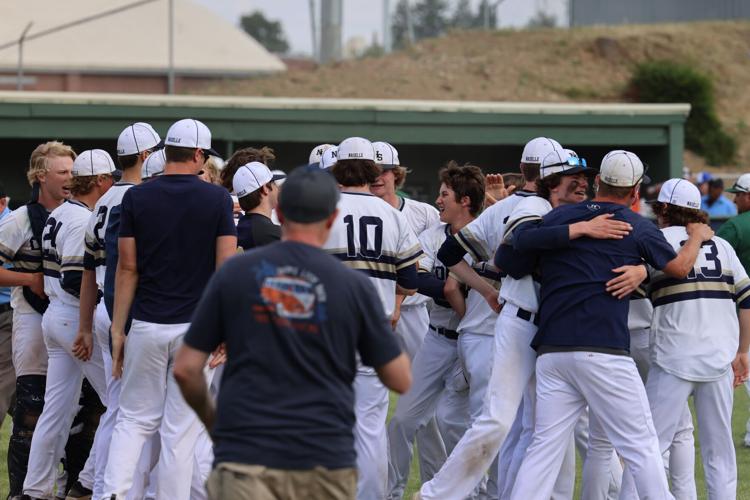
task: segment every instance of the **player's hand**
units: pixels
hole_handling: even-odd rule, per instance
[[[226,347],[225,343],[221,343],[217,348],[212,354],[208,365],[211,369],[215,368],[226,362],[227,358],[226,351]]]
[[[501,200],[507,197],[513,193],[515,189],[515,186],[510,186],[506,188],[502,174],[487,174],[485,177],[485,207],[490,206],[496,202]]]
[[[392,315],[390,320],[392,329],[395,330],[397,325],[400,318],[400,306],[397,304]]]
[[[47,295],[45,294],[44,289],[43,273],[34,273],[30,275],[31,281],[28,286],[31,291],[43,299],[47,299]]]
[[[112,355],[112,375],[114,379],[120,379],[122,375],[123,371],[125,344],[125,335],[121,332],[117,332],[111,331]]]
[[[79,330],[72,346],[72,354],[78,359],[82,361],[88,361],[91,357],[93,349],[93,337],[92,332],[86,332]]]
[[[495,313],[499,313],[502,309],[502,305],[498,302],[499,296],[499,291],[493,290],[494,291],[489,293],[483,296],[490,307]]]
[[[750,364],[747,353],[737,353],[736,357],[732,363],[732,367],[734,374],[734,386],[735,388],[747,381],[750,374]]]
[[[686,225],[686,230],[689,236],[700,237],[702,241],[707,241],[714,237],[715,234],[712,228],[706,224],[700,223],[690,223]]]
[[[618,299],[626,298],[647,278],[647,271],[644,265],[626,265],[611,270],[615,273],[620,273],[619,275],[606,283],[606,291]]]
[[[614,214],[604,214],[587,221],[581,222],[583,230],[583,235],[596,239],[621,239],[628,235],[633,227],[628,223],[623,221],[613,220]]]

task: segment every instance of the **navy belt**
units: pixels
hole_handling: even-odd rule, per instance
[[[436,327],[431,324],[430,323],[429,328],[441,335],[449,339],[454,340],[458,339],[459,333],[453,330],[448,329],[441,327]]]
[[[535,314],[529,311],[523,309],[519,307],[516,316],[521,319],[528,321],[533,322],[534,325],[539,326],[539,321],[538,314]]]

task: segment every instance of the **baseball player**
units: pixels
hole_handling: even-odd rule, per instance
[[[400,164],[397,150],[387,142],[374,142],[375,161],[381,169],[381,174],[370,187],[371,193],[385,201],[400,212],[415,235],[419,235],[427,229],[439,222],[438,211],[430,205],[400,196],[396,193],[403,185],[406,179],[407,169]],[[427,308],[429,298],[423,295],[416,294],[409,297],[398,296],[396,302],[397,320],[395,331],[404,350],[412,361],[421,345],[429,326],[429,314]],[[417,444],[419,452],[420,474],[423,482],[431,479],[445,460],[445,448],[436,422],[434,418],[417,432]]]
[[[380,175],[380,170],[375,163],[375,151],[369,140],[357,137],[344,139],[338,148],[338,159],[331,171],[342,189],[338,215],[328,240],[323,248],[340,259],[348,266],[368,274],[389,318],[394,314],[397,289],[401,294],[413,294],[417,288],[417,263],[422,254],[418,241],[398,211],[370,193],[370,187]],[[359,474],[357,496],[359,500],[382,500],[386,495],[388,464],[386,421],[388,406],[388,393],[372,369],[360,367],[354,383],[356,424],[354,432]]]
[[[419,263],[419,291],[433,298],[436,302],[430,313],[428,330],[412,364],[413,383],[411,389],[399,399],[398,404],[388,426],[389,448],[389,499],[401,499],[406,486],[412,455],[412,443],[418,430],[429,422],[439,403],[445,410],[458,414],[458,418],[447,418],[442,421],[447,425],[441,427],[445,449],[449,454],[465,430],[468,402],[468,390],[446,390],[446,386],[451,384],[456,373],[465,386],[465,380],[458,364],[457,347],[458,334],[456,330],[460,317],[450,308],[443,291],[448,275],[447,269],[437,258],[437,252],[448,235],[454,234],[476,218],[482,208],[484,196],[484,178],[480,168],[473,166],[460,167],[453,162],[439,172],[441,184],[436,204],[439,210],[441,224],[437,224],[422,232],[419,238],[424,254]]]
[[[82,152],[74,162],[70,187],[72,198],[52,211],[46,222],[42,237],[45,292],[51,301],[43,316],[42,328],[48,355],[48,375],[45,393],[45,404],[32,440],[27,476],[24,482],[24,493],[34,498],[51,498],[54,493],[58,462],[63,455],[67,432],[78,409],[78,400],[84,375],[102,400],[106,400],[106,385],[101,350],[93,348],[91,340],[78,339],[79,301],[83,270],[85,229],[95,203],[113,184],[114,163],[107,152],[96,149]],[[91,354],[84,363],[73,354],[79,349],[87,349]],[[99,436],[92,451],[93,457],[101,451],[96,448],[102,442]]]
[[[104,495],[124,498],[133,483],[133,477],[144,443],[158,431],[161,443],[156,490],[157,497],[181,500],[189,498],[194,462],[194,448],[202,427],[183,399],[171,371],[174,355],[189,324],[190,317],[204,287],[216,267],[237,251],[236,230],[232,215],[232,201],[226,189],[201,181],[196,175],[210,155],[219,156],[211,148],[211,132],[202,122],[185,118],[170,126],[165,143],[166,164],[164,174],[148,182],[129,189],[122,198],[114,312],[111,329],[113,377],[122,377],[119,412],[113,434],[104,481]],[[133,320],[125,344],[125,324],[131,311]]]
[[[122,170],[122,177],[96,203],[87,223],[85,238],[84,270],[82,277],[80,299],[80,311],[77,343],[81,348],[73,351],[81,360],[87,361],[94,351],[99,351],[103,360],[107,394],[102,400],[108,408],[102,417],[97,434],[102,444],[96,455],[95,474],[93,497],[100,499],[104,472],[107,463],[110,438],[117,418],[120,382],[112,378],[112,360],[109,345],[109,332],[111,321],[104,302],[98,299],[104,295],[107,253],[104,235],[112,222],[119,222],[120,205],[125,192],[133,186],[139,184],[143,176],[156,175],[158,156],[164,157],[162,149],[152,156],[152,151],[160,146],[161,138],[149,123],[137,122],[126,127],[120,134],[117,141],[117,160]],[[155,157],[147,168],[146,163],[151,156]]]
[[[0,268],[0,285],[13,287],[11,294],[11,304],[13,309],[12,344],[13,363],[16,373],[16,403],[13,416],[13,428],[8,447],[9,497],[21,495],[27,468],[29,450],[37,420],[42,411],[47,367],[47,355],[41,328],[42,314],[46,308],[41,261],[41,236],[48,213],[60,205],[69,195],[69,187],[73,162],[76,156],[72,148],[60,142],[52,141],[37,146],[31,155],[27,176],[32,189],[32,201],[14,211],[0,222],[0,260],[12,269]]]
[[[597,196],[591,201],[560,207],[544,216],[541,227],[528,225],[514,229],[513,243],[515,251],[526,252],[553,247],[556,238],[568,238],[569,242],[561,248],[542,252],[540,262],[541,279],[539,329],[531,344],[539,355],[536,365],[537,395],[534,435],[518,474],[511,499],[547,499],[552,492],[554,479],[549,472],[559,470],[575,423],[586,406],[597,416],[605,433],[634,475],[639,494],[645,498],[671,498],[661,464],[659,447],[643,387],[629,352],[629,333],[627,329],[628,302],[613,296],[607,286],[619,266],[640,264],[643,260],[670,275],[684,278],[692,267],[703,240],[712,236],[712,231],[705,225],[696,226],[679,254],[675,253],[658,229],[628,208],[637,197],[645,169],[637,156],[629,152],[618,150],[607,154],[602,161]],[[573,223],[590,220],[604,214],[611,214],[617,220],[627,222],[632,228],[628,235],[620,239],[569,238]],[[513,273],[514,263],[509,259],[508,272]]]
[[[697,260],[686,278],[674,279],[657,270],[651,273],[649,292],[654,308],[651,336],[651,362],[646,389],[662,453],[668,451],[678,430],[682,427],[685,403],[693,395],[709,499],[736,499],[737,473],[731,423],[734,387],[746,381],[748,376],[748,349],[750,345],[750,281],[734,250],[727,241],[717,236],[704,242]],[[707,223],[707,215],[701,211],[700,191],[692,183],[683,179],[671,179],[664,183],[653,208],[666,239],[677,252],[688,238],[687,226],[696,223]],[[636,498],[631,475],[626,470],[621,498]],[[680,498],[698,498],[694,486],[692,491],[682,491]]]
[[[539,163],[548,152],[561,146],[552,139],[540,137],[531,140],[525,145],[521,160],[520,168],[526,179],[526,187],[485,209],[478,217],[455,234],[448,237],[439,250],[438,257],[460,280],[471,288],[466,299],[465,311],[459,324],[458,355],[469,383],[470,397],[470,418],[472,422],[481,414],[485,395],[491,374],[494,330],[494,326],[499,308],[498,293],[500,274],[491,261],[494,252],[502,239],[505,224],[513,209],[524,197],[534,196],[535,180],[539,174]],[[460,447],[460,442],[441,469],[431,481],[423,484],[420,493],[422,498],[429,499],[464,498],[475,488],[488,469],[487,464],[466,475],[463,459],[457,459]],[[497,467],[493,465],[490,469],[489,495],[496,495],[496,483]],[[473,267],[463,260],[467,253],[474,263]],[[457,465],[461,464],[460,472],[451,472]],[[490,462],[498,455],[496,448]],[[478,478],[472,475],[478,471]]]
[[[257,162],[251,162],[237,169],[233,179],[233,192],[237,197],[244,214],[239,220],[237,226],[239,249],[248,250],[281,240],[281,228],[272,222],[271,216],[278,203],[279,188],[275,182],[282,179],[286,175],[273,174],[264,164]]]
[[[323,168],[320,164],[323,156],[326,151],[331,148],[334,148],[335,146],[331,144],[320,144],[312,149],[309,156],[308,161],[308,166],[317,166]]]

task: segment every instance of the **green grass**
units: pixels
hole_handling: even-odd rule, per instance
[[[737,454],[738,472],[738,500],[750,500],[750,448],[743,447],[743,440],[745,432],[745,424],[750,414],[748,407],[750,402],[744,389],[738,389],[735,393],[735,400],[733,418],[734,440]],[[0,499],[4,499],[8,492],[7,460],[6,462],[8,440],[10,433],[11,423],[9,418],[5,418],[4,424],[0,430]],[[696,434],[696,479],[699,499],[706,499],[703,471],[699,453],[697,433]],[[419,479],[418,464],[415,458],[412,462],[412,466],[409,480],[404,498],[408,500],[419,487]],[[580,460],[576,469],[578,469],[575,498],[579,498],[580,486]],[[389,416],[393,411],[397,402],[397,397],[391,394],[391,402]]]

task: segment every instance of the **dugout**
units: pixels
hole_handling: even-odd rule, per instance
[[[38,143],[51,139],[61,139],[80,151],[96,147],[108,150],[114,157],[117,134],[128,124],[137,121],[150,122],[163,137],[169,125],[180,118],[191,117],[205,122],[212,131],[215,149],[227,155],[239,147],[266,145],[275,148],[278,159],[275,167],[287,170],[306,162],[310,149],[321,142],[337,143],[345,137],[357,135],[390,142],[398,148],[402,163],[411,169],[406,191],[418,198],[431,201],[437,191],[436,171],[448,160],[474,163],[487,172],[517,171],[522,146],[528,139],[542,135],[553,137],[585,158],[595,167],[609,149],[620,148],[632,150],[650,165],[650,175],[655,181],[681,175],[684,140],[684,123],[690,108],[688,104],[612,104],[522,103],[244,97],[220,96],[52,93],[44,92],[0,92],[0,146],[4,152],[0,170],[0,178],[15,201],[25,200],[28,194],[25,176],[29,154]]]

